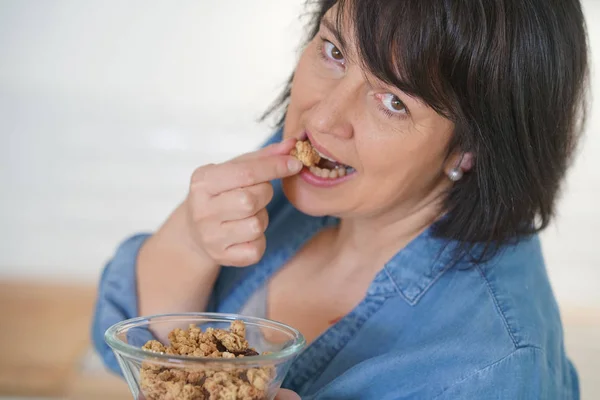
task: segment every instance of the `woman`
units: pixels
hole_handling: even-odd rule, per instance
[[[289,85],[279,102],[284,112],[281,127],[265,148],[222,164],[202,166],[193,173],[187,197],[154,235],[138,235],[123,243],[103,274],[93,330],[96,347],[110,368],[119,369],[101,337],[108,325],[137,315],[191,311],[239,312],[276,319],[300,329],[310,344],[293,365],[283,385],[306,399],[457,399],[578,399],[577,374],[565,355],[559,314],[546,274],[537,234],[552,218],[557,194],[580,130],[587,65],[586,34],[579,0],[396,0],[320,0],[309,38]],[[319,169],[305,168],[289,154],[297,140],[308,140],[324,160]]]

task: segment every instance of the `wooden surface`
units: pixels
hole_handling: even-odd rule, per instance
[[[95,299],[95,289],[91,287],[54,285],[12,282],[0,282],[0,373],[0,395],[27,396],[36,396],[81,399],[130,399],[125,383],[107,373],[83,374],[79,368],[82,356],[89,347],[90,320]]]

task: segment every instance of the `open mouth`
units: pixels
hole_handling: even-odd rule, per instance
[[[354,168],[330,157],[320,152],[310,141],[310,139],[305,133],[296,144],[296,148],[292,151],[292,155],[298,158],[309,170],[312,174],[318,177],[330,179],[340,178],[355,172]]]
[[[328,178],[333,179],[345,176],[354,172],[354,168],[330,158],[324,155],[315,149],[320,158],[319,162],[315,165],[309,167],[310,172],[317,176],[324,178]]]

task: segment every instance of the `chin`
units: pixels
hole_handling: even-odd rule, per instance
[[[301,178],[297,176],[282,179],[282,187],[284,194],[290,203],[297,209],[303,213],[308,215],[317,217],[322,216],[336,216],[339,210],[339,202],[336,202],[332,197],[326,198],[320,196],[304,184]]]

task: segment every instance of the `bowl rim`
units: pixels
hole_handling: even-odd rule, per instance
[[[160,360],[169,363],[188,363],[192,362],[229,363],[249,364],[254,363],[273,362],[287,359],[299,353],[306,345],[306,341],[303,335],[296,329],[288,325],[270,319],[230,313],[200,312],[186,312],[184,313],[171,313],[157,314],[132,318],[115,323],[105,331],[104,340],[113,350],[140,361]],[[184,320],[188,318],[205,318],[210,322],[224,322],[238,320],[256,325],[267,324],[276,326],[294,335],[294,343],[282,350],[268,354],[241,358],[217,358],[177,355],[162,353],[157,353],[134,346],[117,339],[116,333],[128,327],[134,327],[141,322],[154,319],[168,319],[170,318],[180,318]]]

